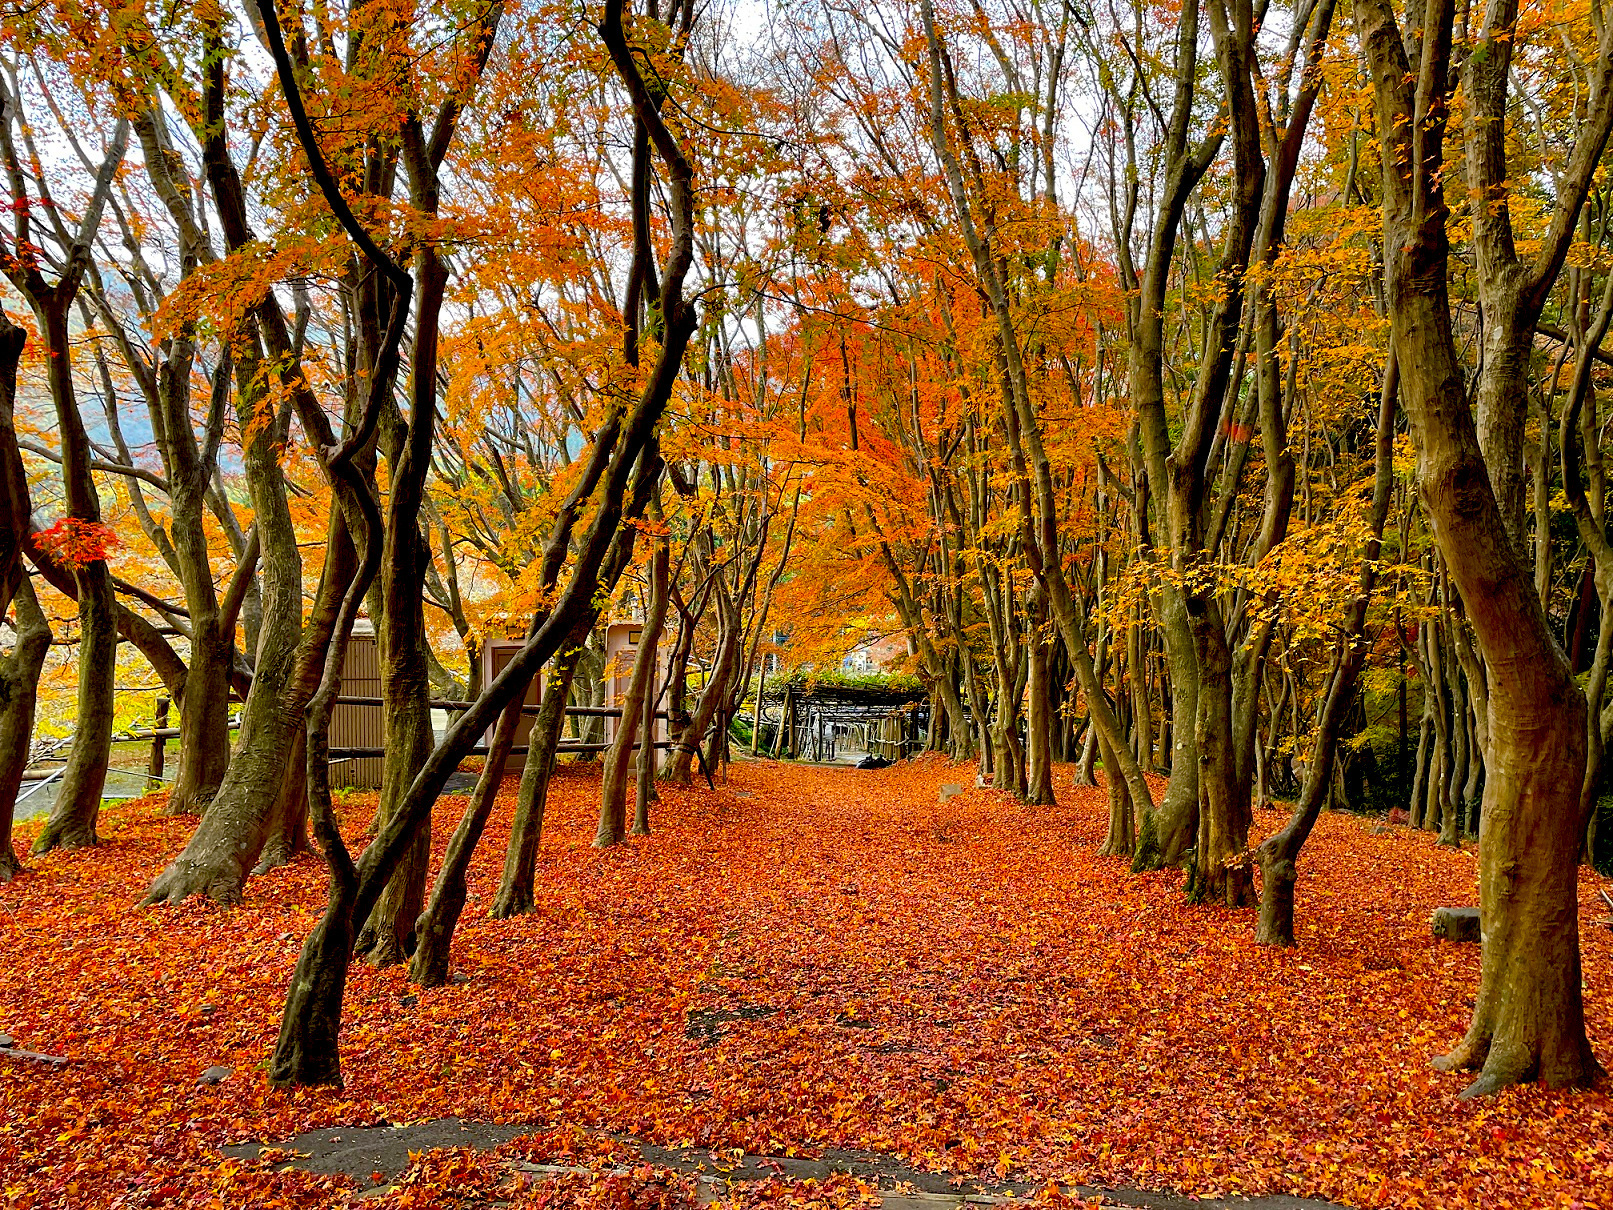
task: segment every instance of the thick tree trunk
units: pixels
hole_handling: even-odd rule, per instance
[[[117,632],[110,575],[103,560],[74,572],[79,588],[79,668],[74,741],[53,809],[32,850],[36,853],[93,846],[98,841],[97,824],[109,759],[114,710],[113,675],[116,662]]]
[[[198,625],[193,608],[191,655],[185,679],[185,691],[180,703],[180,757],[167,808],[170,814],[204,814],[221,786],[230,762],[229,708],[234,645],[219,632],[217,614]]]
[[[290,863],[298,856],[309,851],[307,783],[305,772],[306,760],[306,732],[301,730],[294,736],[288,760],[288,768],[296,771],[296,775],[287,774],[271,813],[262,850],[252,873],[261,874]]]
[[[13,597],[15,609],[15,645],[9,656],[0,656],[0,882],[8,881],[22,869],[11,842],[15,802],[29,759],[38,682],[53,637],[47,619],[39,606],[30,581],[24,573]]]
[[[1413,74],[1397,22],[1386,0],[1357,0],[1357,28],[1374,76],[1378,126],[1384,141],[1384,250],[1392,335],[1402,373],[1402,394],[1416,444],[1418,491],[1483,653],[1488,676],[1488,735],[1479,847],[1479,873],[1483,955],[1478,995],[1467,1036],[1436,1064],[1443,1070],[1481,1069],[1464,1095],[1482,1094],[1537,1077],[1552,1085],[1587,1085],[1598,1073],[1584,1029],[1578,929],[1577,860],[1585,826],[1580,795],[1585,762],[1585,700],[1550,629],[1494,492],[1468,402],[1467,381],[1455,347],[1448,294],[1448,211],[1440,184],[1453,17],[1449,4],[1430,4],[1420,45],[1421,67]],[[1503,86],[1506,28],[1486,28],[1481,55],[1468,56],[1477,71],[1498,70]],[[1603,123],[1595,147],[1575,149],[1575,175],[1587,182],[1607,133]],[[1506,395],[1489,391],[1500,407],[1522,408],[1528,397],[1520,376]],[[1503,140],[1502,115],[1482,112],[1486,139]],[[1597,103],[1608,105],[1604,84]]]
[[[1024,747],[1019,735],[1017,700],[1012,697],[1013,685],[1005,692],[999,684],[999,693],[994,705],[991,739],[993,756],[992,784],[994,788],[1014,795],[1022,800],[1026,798],[1026,763]]]
[[[1233,736],[1231,664],[1221,613],[1213,601],[1196,600],[1190,605],[1199,673],[1196,717],[1199,797],[1197,841],[1190,893],[1196,901],[1221,903],[1228,907],[1245,907],[1255,902],[1247,855],[1250,808],[1248,795],[1237,792]]]
[[[264,610],[254,676],[243,710],[240,732],[225,779],[185,849],[152,884],[144,903],[178,902],[193,894],[204,894],[225,905],[240,901],[247,874],[262,853],[276,805],[280,802],[297,733],[303,729],[304,710],[318,684],[339,605],[356,568],[356,554],[339,510],[334,510],[327,533],[325,568],[306,627],[302,621],[301,560],[286,500],[285,485],[273,447],[272,427],[248,448],[245,464],[260,533]]]

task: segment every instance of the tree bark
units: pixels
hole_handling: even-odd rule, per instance
[[[467,870],[492,810],[522,714],[524,694],[507,704],[496,725],[486,762],[461,819],[450,841],[429,902],[413,928],[417,943],[412,956],[411,979],[422,987],[442,987],[448,979],[452,939],[467,899]]]
[[[1585,825],[1580,796],[1585,759],[1586,703],[1552,634],[1497,501],[1468,402],[1466,379],[1455,348],[1448,294],[1447,208],[1441,186],[1453,16],[1450,0],[1429,3],[1424,13],[1419,66],[1414,73],[1388,0],[1356,0],[1357,26],[1374,79],[1378,128],[1383,142],[1385,278],[1405,409],[1413,425],[1419,495],[1472,624],[1489,672],[1486,777],[1481,819],[1479,872],[1483,951],[1479,990],[1470,1027],[1461,1045],[1435,1063],[1443,1070],[1480,1069],[1464,1096],[1479,1095],[1537,1077],[1554,1086],[1588,1084],[1598,1072],[1584,1030],[1578,929],[1577,860]],[[1604,126],[1593,147],[1577,146],[1573,162],[1587,183],[1607,134]],[[1560,199],[1551,224],[1556,233],[1570,204],[1569,232],[1583,200],[1583,191]],[[1491,58],[1504,54],[1495,36],[1510,34],[1503,20],[1482,41]],[[1545,267],[1553,278],[1562,256],[1548,241]],[[1502,139],[1502,114],[1480,114]],[[1528,397],[1520,382],[1509,406],[1523,407]],[[1613,57],[1604,45],[1602,66],[1613,71]],[[1608,106],[1610,88],[1602,84],[1598,102]]]
[[[653,687],[659,639],[667,614],[670,553],[666,539],[658,539],[651,557],[649,599],[649,608],[643,625],[628,688],[621,704],[622,712],[617,732],[603,768],[599,826],[594,843],[596,847],[607,847],[622,840],[626,832],[626,791],[630,766],[639,738],[653,753],[654,729],[642,727],[646,701],[653,703]]]
[[[547,791],[556,759],[556,751],[565,723],[565,711],[583,641],[591,624],[573,630],[558,653],[544,684],[540,709],[531,728],[502,879],[491,910],[493,918],[504,919],[533,910],[535,903],[535,871],[545,814]]]
[[[24,574],[13,597],[16,643],[9,656],[0,656],[0,882],[8,881],[22,870],[11,841],[16,798],[27,766],[33,729],[38,682],[53,637],[48,623],[37,601],[30,581]]]
[[[269,818],[265,841],[252,873],[259,875],[292,862],[297,856],[309,851],[307,782],[305,773],[306,761],[306,732],[299,730],[293,737],[288,759],[288,769],[296,772],[285,777]]]
[[[114,713],[114,684],[118,636],[116,610],[110,572],[104,557],[70,569],[77,586],[79,633],[75,732],[71,753],[50,815],[33,848],[36,853],[93,846],[98,840],[96,828],[109,760]],[[61,433],[63,477],[68,518],[97,526],[102,521],[98,493],[90,467],[91,452],[73,384],[66,304],[35,307],[45,339],[51,392]]]
[[[693,713],[679,734],[676,745],[667,757],[660,774],[661,780],[680,785],[693,785],[693,767],[696,753],[728,692],[728,682],[737,659],[740,634],[740,619],[726,584],[718,582],[715,595],[719,624],[718,653],[710,676],[700,695]]]

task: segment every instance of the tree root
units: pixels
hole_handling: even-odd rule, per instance
[[[198,863],[182,856],[173,861],[154,881],[139,906],[151,906],[161,903],[176,905],[193,895],[202,895],[223,906],[232,906],[241,902],[246,873],[232,857],[216,862]]]

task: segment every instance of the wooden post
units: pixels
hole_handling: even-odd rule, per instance
[[[148,792],[160,788],[163,784],[165,753],[167,738],[163,733],[167,728],[171,700],[165,696],[159,696],[155,703],[152,745],[148,765]]]

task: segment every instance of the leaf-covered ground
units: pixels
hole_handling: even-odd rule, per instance
[[[737,764],[726,788],[665,793],[653,838],[593,851],[596,774],[568,768],[550,793],[539,912],[509,923],[486,919],[511,804],[506,794],[475,867],[454,964],[470,981],[419,993],[400,970],[354,970],[344,1036],[345,1091],[274,1092],[261,1075],[296,952],[323,901],[323,867],[313,858],[253,881],[241,908],[132,906],[190,828],[151,799],[110,810],[98,850],[30,860],[31,872],[0,890],[0,1029],[28,1047],[74,1060],[61,1072],[0,1058],[0,1203],[19,1206],[327,1205],[350,1196],[342,1181],[220,1159],[216,1146],[251,1138],[278,1140],[314,1126],[459,1117],[532,1123],[541,1137],[522,1154],[556,1154],[555,1128],[600,1127],[650,1140],[781,1154],[831,1146],[889,1151],[927,1169],[1207,1192],[1293,1192],[1361,1206],[1613,1206],[1613,1095],[1519,1090],[1473,1105],[1455,1099],[1465,1080],[1433,1072],[1427,1061],[1461,1036],[1476,981],[1477,947],[1433,943],[1426,922],[1433,906],[1474,901],[1474,856],[1437,849],[1431,838],[1354,817],[1324,816],[1301,862],[1298,950],[1254,947],[1250,914],[1187,906],[1176,873],[1133,876],[1120,861],[1098,857],[1106,804],[1059,772],[1059,806],[1033,809],[980,789],[938,804],[937,788],[970,772],[933,760],[880,772]],[[488,1196],[489,1170],[462,1156],[429,1160],[392,1198],[423,1207]],[[1613,1062],[1613,933],[1585,935],[1586,1004],[1592,1041],[1604,1063]],[[569,1202],[643,1206],[680,1200],[676,1181],[612,1193],[583,1180]],[[441,846],[464,800],[447,798],[435,824]],[[197,1087],[197,1075],[214,1064],[236,1069],[222,1085]],[[357,839],[371,807],[350,802],[344,827]]]

